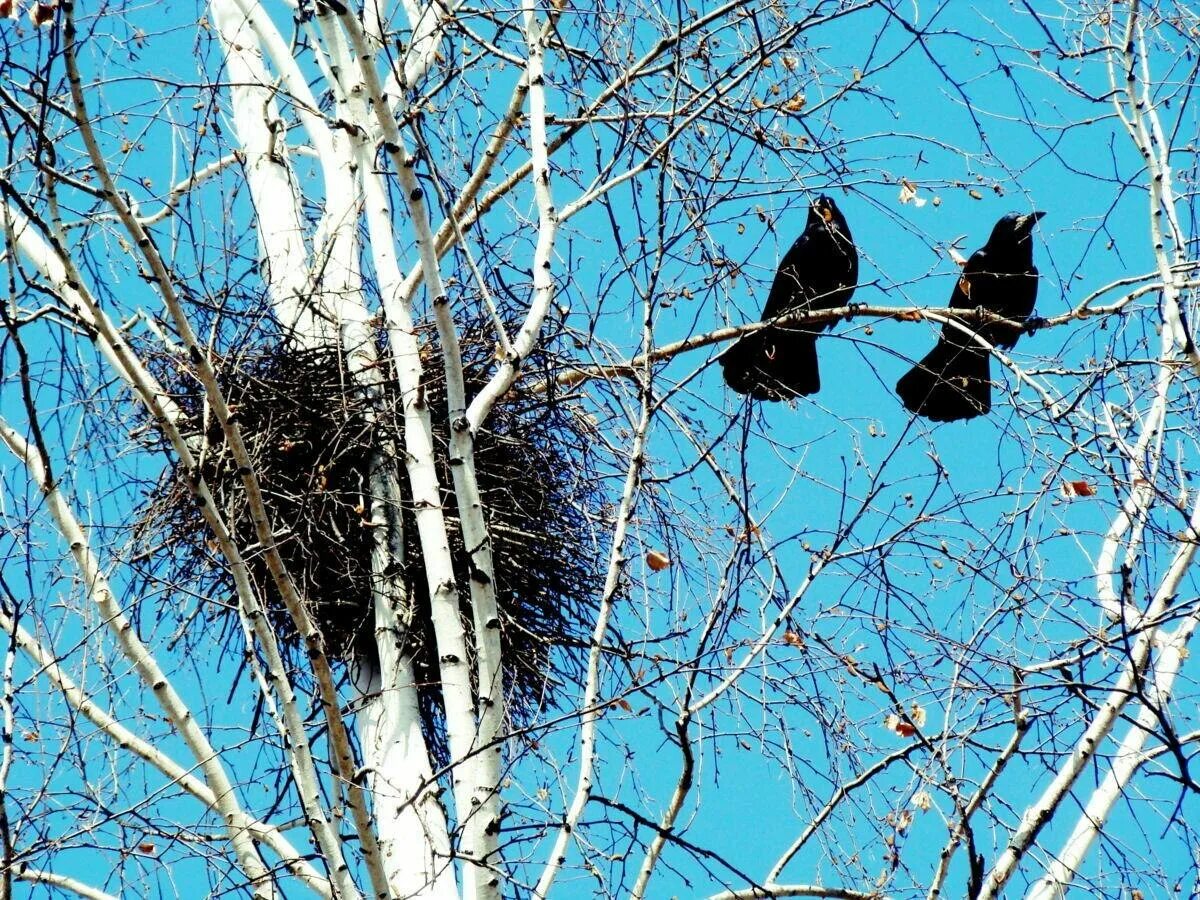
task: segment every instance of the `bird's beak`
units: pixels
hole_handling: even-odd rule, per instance
[[[1034,225],[1047,214],[1043,211],[1036,211],[1032,213],[1021,217],[1017,221],[1017,227],[1019,232],[1023,234],[1031,233]]]

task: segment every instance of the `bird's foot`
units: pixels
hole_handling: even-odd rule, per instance
[[[1034,315],[1027,318],[1024,324],[1023,330],[1027,336],[1032,336],[1035,332],[1048,324],[1047,318]]]
[[[851,302],[847,304],[846,320],[854,319],[855,316],[860,315],[868,308],[869,304],[864,302],[856,303]]]

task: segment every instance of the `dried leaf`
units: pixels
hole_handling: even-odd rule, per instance
[[[968,190],[968,195],[973,199],[978,200],[982,200],[983,196],[981,192],[975,189]]]
[[[794,112],[798,112],[802,110],[806,104],[806,95],[800,92],[784,103],[784,107],[787,111]]]
[[[889,714],[885,719],[885,727],[902,737],[913,737],[917,732],[916,727],[909,722],[902,720],[897,714]]]
[[[57,3],[38,3],[30,8],[29,15],[32,23],[35,27],[51,23],[54,17],[54,13]]]
[[[901,204],[913,203],[918,208],[925,206],[928,202],[926,199],[919,196],[916,184],[906,178],[902,178],[900,183],[901,187],[898,199]]]
[[[798,633],[789,630],[784,633],[783,638],[785,644],[799,649],[803,649],[806,647],[805,643]]]
[[[667,569],[671,564],[670,557],[661,551],[657,550],[652,550],[647,552],[645,558],[647,566],[653,571],[657,572]]]
[[[1069,499],[1095,496],[1097,493],[1096,489],[1092,484],[1085,480],[1077,480],[1075,481],[1064,481],[1062,485],[1061,492],[1064,498]]]

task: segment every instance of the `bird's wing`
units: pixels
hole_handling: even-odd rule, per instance
[[[1018,283],[1011,293],[1011,300],[1001,312],[1008,317],[1019,320],[1023,320],[1032,314],[1036,301],[1038,289],[1038,269],[1031,264],[1024,273],[1025,277],[1017,279]]]
[[[972,299],[972,277],[986,271],[989,263],[987,250],[982,248],[971,255],[962,269],[960,276],[955,285],[949,304],[950,308],[973,309],[980,305],[979,298]]]
[[[800,304],[807,296],[806,271],[808,264],[809,235],[805,233],[798,238],[784,256],[774,278],[762,316],[764,320],[782,315]]]

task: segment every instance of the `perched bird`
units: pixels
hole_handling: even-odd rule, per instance
[[[1046,214],[1040,211],[1029,214],[1008,213],[997,222],[986,244],[969,258],[954,289],[949,306],[955,309],[983,309],[1024,325],[1016,326],[997,323],[975,323],[973,329],[994,347],[1009,348],[1016,344],[1033,310],[1036,301],[1038,271],[1033,262],[1032,228]],[[897,391],[908,410],[935,421],[952,421],[972,418],[989,412],[991,404],[990,353],[962,331],[946,323],[935,347],[896,384]]]
[[[805,229],[784,256],[771,287],[762,316],[764,322],[788,313],[846,307],[858,281],[858,254],[845,219],[831,198],[821,195],[811,204]],[[720,357],[725,380],[733,390],[760,400],[778,401],[818,392],[820,383],[816,345],[817,334],[835,323],[771,326],[747,335],[728,348]]]

